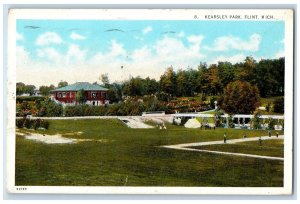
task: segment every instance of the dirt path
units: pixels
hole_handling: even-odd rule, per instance
[[[256,158],[265,159],[275,160],[279,160],[283,161],[285,159],[280,157],[265,156],[249,154],[239,153],[228,152],[214,151],[208,150],[194,149],[191,147],[199,146],[203,146],[219,144],[224,144],[224,143],[223,139],[219,141],[200,142],[196,143],[187,143],[183,144],[171,145],[162,146],[162,147],[167,148],[181,150],[191,151],[200,152],[204,152],[218,154],[227,155],[240,156]],[[243,142],[252,141],[258,141],[260,137],[252,137],[250,138],[234,139],[226,141],[226,144],[231,144]],[[280,135],[278,138],[274,136],[271,137],[267,136],[262,136],[261,139],[264,140],[283,139],[284,139],[284,135]]]

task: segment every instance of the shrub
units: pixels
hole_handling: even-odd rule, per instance
[[[38,111],[37,115],[41,117],[53,117],[62,116],[63,113],[63,109],[62,105],[58,104],[51,100],[52,99],[47,98],[39,104],[40,108]]]
[[[268,129],[270,130],[274,130],[275,122],[275,120],[271,118],[269,118],[268,123]]]
[[[276,113],[284,113],[284,97],[279,97],[281,98],[277,98],[274,102],[274,106],[273,111]]]
[[[16,126],[19,128],[23,128],[25,120],[25,118],[21,118],[23,119],[16,119]]]
[[[42,127],[46,129],[49,129],[50,124],[49,121],[45,120],[43,120],[42,123]]]
[[[233,117],[230,115],[228,119],[228,124],[230,128],[234,128],[235,126],[233,121]]]
[[[252,122],[253,126],[253,129],[261,129],[261,127],[260,114],[261,113],[258,112],[254,113],[254,117]]]
[[[33,121],[33,126],[35,130],[39,128],[41,125],[41,119],[37,119]]]
[[[29,119],[27,117],[24,122],[24,126],[28,129],[30,129],[32,126],[32,122],[34,122]]]

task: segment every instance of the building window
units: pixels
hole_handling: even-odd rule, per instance
[[[98,96],[97,92],[91,92],[92,99],[93,98],[97,98],[97,94]]]
[[[58,92],[57,96],[58,98],[62,98],[62,93],[60,92]]]
[[[67,97],[66,96],[66,92],[63,92],[62,95],[63,98]]]

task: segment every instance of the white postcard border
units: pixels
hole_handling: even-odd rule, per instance
[[[226,194],[237,195],[280,195],[291,194],[293,178],[292,170],[293,166],[293,68],[293,37],[293,11],[290,9],[149,9],[136,9],[132,10],[128,9],[62,9],[18,9],[14,10],[10,10],[8,28],[8,58],[7,81],[8,92],[7,93],[7,154],[7,191],[11,193],[53,193],[76,194],[218,194],[222,195]],[[284,187],[265,187],[261,188],[243,187],[102,187],[60,186],[15,186],[15,147],[16,143],[15,136],[15,120],[16,106],[15,102],[16,96],[15,90],[16,76],[16,19],[68,19],[123,20],[206,20],[204,15],[229,15],[230,12],[236,15],[268,15],[273,16],[275,21],[285,21],[285,105],[285,118],[284,167]],[[222,19],[228,21],[237,19]],[[245,21],[254,19],[241,19]],[[221,19],[210,19],[209,21],[216,20]],[[270,21],[270,19],[265,19],[265,21]]]

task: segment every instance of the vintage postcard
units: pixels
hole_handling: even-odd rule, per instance
[[[292,193],[293,175],[293,36],[294,11],[289,9],[93,9],[86,10],[74,9],[11,9],[9,13],[8,56],[7,85],[8,89],[7,102],[7,191],[11,193],[120,194],[221,194],[258,195],[286,195]]]

